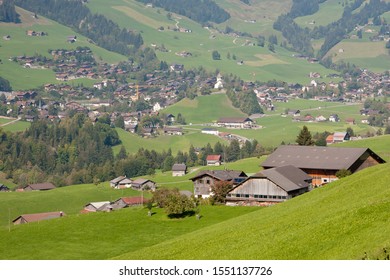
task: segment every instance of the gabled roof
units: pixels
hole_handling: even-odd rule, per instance
[[[122,180],[118,183],[121,185],[128,184],[130,184],[134,181],[130,180],[132,179],[126,178]]]
[[[249,121],[253,122],[250,118],[246,117],[222,117],[216,122],[219,123],[243,123]]]
[[[86,205],[85,206],[85,207],[89,205],[93,206],[96,209],[98,209],[107,204],[111,204],[110,203],[109,201],[103,201],[101,202],[91,202]]]
[[[198,178],[205,176],[210,176],[221,181],[230,181],[234,179],[235,178],[243,177],[247,177],[247,176],[243,171],[235,170],[205,170],[200,172],[194,177],[193,177],[189,179],[193,181],[196,180]]]
[[[148,182],[149,181],[154,182],[148,179],[146,179],[140,178],[135,180],[131,183],[134,185],[142,185]]]
[[[116,184],[120,182],[121,181],[127,177],[125,176],[120,176],[110,181],[110,183]]]
[[[149,200],[142,197],[122,197],[113,202],[114,203],[118,202],[118,201],[122,200],[125,204],[130,205],[142,204],[148,201]]]
[[[206,161],[220,161],[221,159],[221,155],[209,155],[206,157]]]
[[[172,171],[185,171],[187,170],[187,166],[184,164],[179,164],[177,163],[172,166]]]
[[[312,169],[335,170],[348,169],[363,155],[367,152],[371,156],[375,158],[380,163],[384,163],[385,161],[368,148],[356,148],[334,147],[306,146],[294,146],[290,145],[288,146],[280,146],[263,162],[262,166],[265,168],[269,168],[290,165],[303,169]]]
[[[248,180],[251,178],[267,178],[283,189],[287,192],[303,188],[309,187],[312,178],[300,169],[294,166],[290,165],[283,166],[264,170],[259,172],[247,179]]]
[[[28,214],[24,214],[20,216],[13,220],[13,222],[21,218],[26,222],[32,222],[44,220],[47,220],[61,217],[65,215],[65,213],[61,211],[57,211],[59,212],[50,212],[42,213]]]
[[[40,183],[34,184],[30,184],[23,188],[25,189],[29,187],[30,188],[34,190],[47,190],[54,189],[55,187],[52,183],[46,182],[48,183]]]

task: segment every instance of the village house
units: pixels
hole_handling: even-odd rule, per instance
[[[183,135],[183,129],[180,127],[164,127],[163,130],[164,134],[169,135]]]
[[[177,163],[172,166],[172,176],[183,176],[185,175],[187,171],[187,167],[186,164],[181,163],[183,164],[181,164]]]
[[[127,176],[120,176],[110,181],[110,187],[117,189],[130,188],[131,186],[132,181],[131,179],[126,177]]]
[[[350,140],[350,134],[347,132],[335,132],[333,135],[333,143],[336,143],[348,141]]]
[[[220,166],[222,162],[221,163],[222,156],[220,155],[208,155],[206,158],[206,164],[209,166]]]
[[[112,209],[115,210],[132,206],[141,206],[149,201],[149,200],[141,196],[142,197],[122,197],[112,202],[111,205]]]
[[[315,186],[322,185],[338,179],[336,173],[341,170],[349,170],[352,174],[365,168],[386,162],[383,159],[371,150],[367,148],[354,148],[332,147],[304,146],[283,145],[278,147],[262,164],[263,169],[273,168],[288,165],[292,165],[300,169],[313,178],[312,183]]]
[[[12,221],[14,225],[23,224],[32,222],[36,222],[44,220],[48,220],[58,218],[65,216],[65,213],[61,211],[57,212],[48,212],[44,213],[26,214],[20,215],[20,216],[16,218]]]
[[[131,185],[132,188],[138,190],[144,190],[142,191],[148,190],[155,191],[156,189],[156,184],[154,181],[147,179],[140,178],[135,180],[134,180]]]
[[[217,125],[220,127],[233,128],[237,129],[248,128],[252,128],[254,124],[253,120],[249,119],[251,118],[243,117],[222,117],[224,118],[220,118],[217,122]]]
[[[23,188],[23,191],[43,191],[55,189],[55,186],[51,183],[47,182],[45,183],[29,184]]]
[[[312,178],[300,169],[291,165],[263,170],[251,176],[233,188],[227,195],[226,199],[228,204],[268,202],[275,203],[284,201],[309,191],[311,184]]]
[[[329,121],[332,122],[339,122],[340,120],[339,116],[337,114],[333,114],[329,116]]]
[[[231,182],[233,186],[244,180],[247,176],[243,171],[233,170],[205,170],[200,172],[195,176],[189,179],[193,181],[194,187],[194,193],[195,197],[202,198],[209,198],[212,194],[212,186],[217,182],[223,181],[227,182]]]
[[[109,201],[103,201],[99,202],[91,202],[85,205],[83,210],[81,211],[84,213],[93,212],[104,211],[108,211],[112,210],[112,208]]]

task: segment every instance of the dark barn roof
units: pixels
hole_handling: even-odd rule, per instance
[[[380,163],[384,163],[385,161],[368,148],[355,148],[333,147],[305,146],[287,146],[279,146],[261,165],[265,168],[269,168],[290,165],[303,169],[311,169],[334,170],[348,169],[363,156],[367,153]]]
[[[195,180],[198,178],[205,176],[210,176],[217,179],[221,181],[230,181],[236,178],[243,177],[247,177],[247,176],[243,171],[233,170],[205,170],[200,172],[194,177],[190,178],[190,180],[194,181]]]
[[[172,171],[186,171],[187,169],[187,168],[186,164],[177,164],[177,163],[172,166]]]

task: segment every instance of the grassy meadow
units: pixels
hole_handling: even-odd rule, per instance
[[[21,16],[22,24],[0,23],[0,33],[2,38],[5,35],[10,35],[11,39],[7,41],[1,38],[0,49],[0,76],[9,80],[14,90],[21,90],[35,88],[47,83],[59,83],[55,78],[55,73],[49,69],[27,69],[16,63],[9,60],[10,57],[24,55],[30,56],[38,54],[50,57],[48,49],[74,49],[79,46],[86,46],[90,47],[98,61],[104,61],[110,63],[116,63],[126,59],[124,56],[108,51],[88,42],[87,38],[75,33],[73,30],[43,17],[33,18],[31,13],[18,7],[17,11]],[[81,84],[92,86],[95,81],[88,79],[79,79],[68,82],[70,84]],[[49,36],[27,36],[25,32],[28,30],[47,32]],[[68,36],[77,34],[77,42],[71,44],[66,42]]]
[[[184,64],[186,68],[197,67],[201,66],[211,71],[219,70],[223,73],[233,73],[246,80],[260,80],[264,81],[274,79],[295,82],[307,83],[311,80],[307,77],[310,72],[320,72],[323,76],[333,72],[317,64],[313,64],[292,57],[293,53],[276,46],[276,53],[270,52],[267,47],[263,48],[251,45],[256,42],[250,38],[238,38],[220,33],[215,29],[209,29],[203,28],[198,24],[184,17],[174,14],[168,19],[166,11],[158,8],[150,8],[133,0],[115,0],[109,2],[102,0],[88,2],[88,6],[93,12],[103,13],[122,27],[140,31],[147,46],[164,46],[169,52],[156,51],[158,58],[169,63],[179,63]],[[268,9],[279,7],[285,7],[277,10],[278,14],[273,13],[272,18],[276,19],[280,11],[287,8],[285,0],[279,1],[257,1],[250,9],[246,8],[245,13],[256,14],[256,11],[260,11],[267,25],[266,29],[272,31],[272,20],[265,15]],[[245,6],[234,1],[220,0],[221,6],[228,6],[232,11],[237,5]],[[176,32],[171,31],[175,26],[191,29],[192,33]],[[221,56],[221,60],[212,60],[211,52],[217,49]],[[189,57],[182,57],[175,54],[183,51],[188,51],[193,54]],[[264,22],[255,23],[252,29],[256,29],[258,25],[262,26]],[[157,30],[161,26],[165,28],[162,32]],[[238,65],[237,61],[244,61],[243,65]],[[249,15],[242,18],[242,20],[248,19]],[[219,28],[224,31],[223,23]],[[231,58],[236,55],[236,61]],[[267,6],[266,10],[260,9]],[[244,22],[245,25],[252,25]],[[242,28],[239,25],[236,29]],[[241,19],[237,20],[242,23]]]
[[[285,260],[296,259],[300,260],[313,259],[361,259],[365,252],[374,258],[384,248],[390,246],[389,233],[390,190],[387,185],[390,178],[390,164],[386,164],[369,168],[346,178],[332,183],[295,198],[289,201],[213,225],[146,248],[120,255],[115,259],[187,259],[266,259]],[[207,236],[208,238],[199,243],[199,236]],[[239,242],[227,242],[227,240],[239,240]]]

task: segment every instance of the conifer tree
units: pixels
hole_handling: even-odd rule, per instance
[[[303,126],[303,127],[298,136],[297,135],[296,143],[297,141],[298,145],[305,146],[313,146],[314,144],[314,140],[313,142],[312,136],[310,132],[306,126]]]

